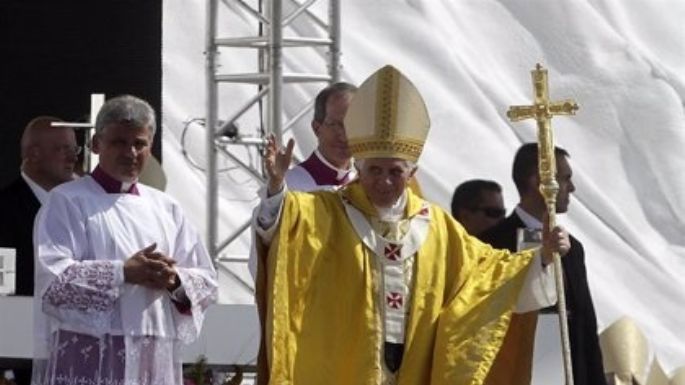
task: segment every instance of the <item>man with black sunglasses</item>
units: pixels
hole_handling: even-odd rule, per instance
[[[462,182],[455,190],[452,198],[451,207],[452,216],[462,224],[469,234],[477,236],[502,221],[506,214],[503,201],[501,186],[496,182],[490,180],[475,179]]]
[[[564,278],[574,382],[578,385],[606,385],[601,352],[599,345],[595,312],[588,285],[582,244],[570,235],[571,247],[569,253],[562,261]],[[515,156],[512,171],[512,176],[520,197],[518,205],[506,219],[482,234],[479,238],[497,248],[503,248],[516,251],[530,247],[534,242],[535,232],[542,229],[543,216],[546,211],[544,200],[539,192],[538,161],[538,149],[536,143],[526,143],[520,147]],[[496,358],[485,383],[489,385],[501,385],[505,384],[526,385],[531,383],[533,351],[538,312],[534,311],[528,313],[514,314],[501,349]],[[569,154],[566,150],[556,147],[555,152],[557,172],[556,178],[559,186],[555,211],[560,214],[567,212],[570,201],[570,195],[575,189],[572,179],[572,170],[568,161]]]

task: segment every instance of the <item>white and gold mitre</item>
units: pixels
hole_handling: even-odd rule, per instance
[[[374,73],[361,85],[354,95],[344,120],[350,152],[355,159],[376,158],[398,158],[416,162],[421,154],[430,126],[428,112],[422,97],[412,82],[394,67],[387,65]]]

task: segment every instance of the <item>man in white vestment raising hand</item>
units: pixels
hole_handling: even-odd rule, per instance
[[[182,385],[180,343],[191,343],[200,332],[206,308],[215,301],[217,292],[216,274],[207,252],[194,228],[184,216],[178,203],[161,191],[138,183],[138,177],[150,155],[156,126],[154,109],[146,102],[133,96],[121,96],[108,100],[97,115],[92,151],[99,155],[99,163],[92,174],[53,189],[37,217],[34,233],[36,251],[34,368],[32,383],[37,385],[77,383],[94,384]]]

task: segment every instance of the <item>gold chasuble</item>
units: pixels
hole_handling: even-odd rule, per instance
[[[402,362],[396,374],[388,375],[383,359],[383,339],[384,331],[380,257],[363,243],[346,212],[343,200],[361,212],[370,224],[377,220],[376,211],[357,182],[339,191],[308,193],[286,192],[279,224],[269,248],[259,250],[257,294],[263,333],[259,364],[259,383],[275,385],[374,385],[389,384],[412,385],[453,385],[482,384],[506,333],[511,313],[525,277],[533,252],[514,255],[502,250],[496,250],[468,235],[463,228],[439,207],[427,203],[407,189],[406,220],[418,215],[428,215],[428,232],[413,258]]]

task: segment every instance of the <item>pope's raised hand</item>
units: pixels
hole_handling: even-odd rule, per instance
[[[292,154],[294,146],[294,140],[290,139],[285,148],[277,146],[274,135],[269,136],[264,159],[264,163],[268,178],[268,195],[271,196],[276,194],[282,190],[285,174],[289,168],[292,158]]]

